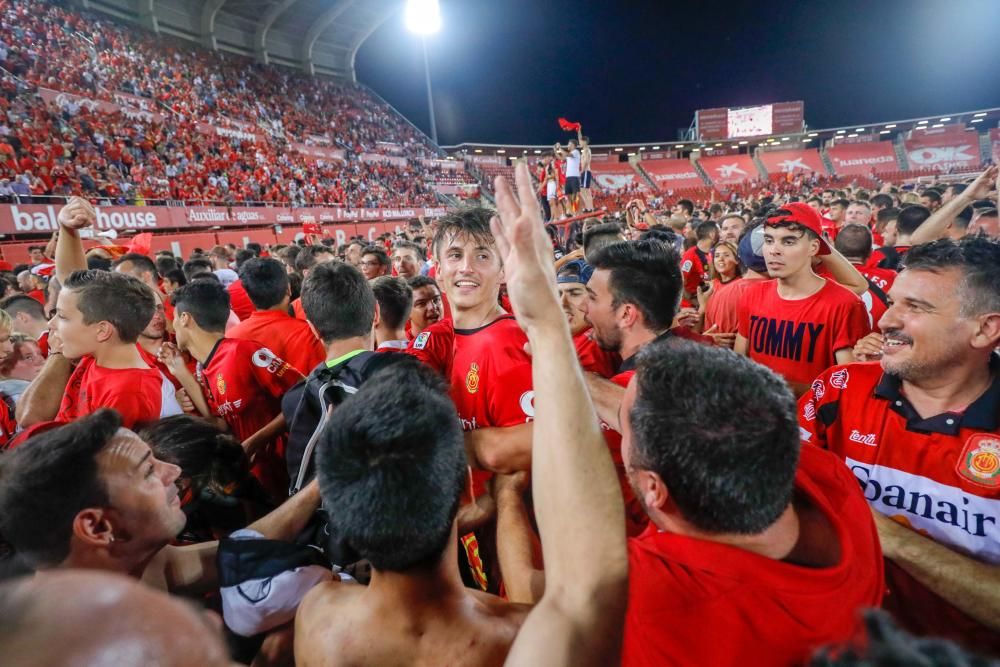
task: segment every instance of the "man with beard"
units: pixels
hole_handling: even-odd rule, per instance
[[[585,303],[588,297],[586,286],[593,272],[593,268],[581,260],[573,260],[563,267],[557,275],[557,284],[562,308],[567,318],[579,361],[584,370],[608,378],[612,376],[620,361],[615,352],[603,349],[597,342],[592,334],[590,326],[586,319]]]
[[[1000,360],[996,353],[1000,335],[1000,242],[969,236],[957,242],[943,239],[908,250],[902,271],[889,289],[890,306],[879,322],[882,333],[871,334],[856,345],[855,354],[862,361],[881,358],[881,363],[856,363],[833,367],[818,377],[799,403],[802,440],[833,451],[848,464],[862,486],[873,512],[886,559],[887,607],[910,631],[953,639],[972,649],[1000,655],[1000,379]]]

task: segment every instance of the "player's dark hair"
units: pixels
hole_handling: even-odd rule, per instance
[[[153,316],[156,306],[155,298],[150,288],[132,275],[93,270],[82,270],[71,273],[62,288],[76,292],[78,296],[77,306],[83,315],[83,322],[88,325],[103,321],[111,323],[117,331],[119,339],[124,343],[135,343]]]
[[[957,195],[964,192],[968,186],[964,183],[953,183],[948,186],[952,191],[953,195]]]
[[[250,251],[255,257],[259,257],[262,253],[262,248],[261,244],[255,242],[251,242],[246,244],[246,250]]]
[[[438,219],[438,225],[433,238],[432,246],[435,257],[440,257],[443,243],[455,236],[465,236],[486,247],[495,247],[495,241],[489,224],[494,212],[482,207],[466,207],[452,212]]]
[[[6,311],[11,318],[15,318],[18,314],[23,313],[35,320],[46,320],[43,305],[33,298],[23,294],[14,294],[0,301],[0,309]]]
[[[289,295],[289,283],[288,274],[283,264],[278,260],[270,258],[254,258],[246,262],[239,271],[240,280],[256,310],[266,310],[279,304]]]
[[[393,252],[398,249],[411,249],[420,262],[426,260],[426,255],[423,247],[411,241],[405,240],[394,243]]]
[[[685,210],[688,215],[693,215],[694,211],[694,204],[691,200],[687,199],[681,199],[675,204]]]
[[[637,365],[638,394],[629,414],[632,431],[632,465],[659,474],[684,518],[703,531],[714,533],[758,534],[774,523],[790,504],[800,445],[796,401],[784,381],[770,370],[728,350],[680,341],[661,341],[641,348]],[[691,393],[692,382],[703,390]]]
[[[371,281],[371,287],[379,307],[380,318],[389,328],[396,329],[402,327],[409,317],[413,301],[413,293],[411,288],[403,278],[388,276],[380,276]]]
[[[191,280],[200,274],[213,272],[213,266],[210,260],[206,258],[199,257],[188,260],[183,265],[182,270],[187,280]]]
[[[187,284],[187,279],[184,273],[181,269],[172,269],[163,275],[164,280],[180,286]]]
[[[152,275],[153,280],[157,280],[159,276],[156,265],[152,259],[146,255],[137,253],[126,253],[113,262],[112,268],[117,268],[127,262],[132,264],[133,271],[128,272],[138,278],[140,274],[149,273]]]
[[[892,207],[891,207],[880,210],[876,215],[876,221],[879,228],[884,228],[890,221],[898,219],[900,211],[898,208]]]
[[[247,482],[250,471],[248,459],[239,441],[207,420],[189,415],[175,415],[150,424],[139,433],[140,438],[148,443],[157,459],[181,467],[181,476],[190,482],[190,487],[195,497],[201,497],[204,491],[224,496],[231,489]]]
[[[610,274],[608,282],[615,308],[626,303],[634,305],[643,315],[646,327],[651,330],[659,330],[669,328],[676,313],[681,294],[682,282],[677,253],[672,246],[653,240],[631,242],[625,241],[606,246],[587,259],[595,270],[608,270]]]
[[[942,197],[940,192],[934,189],[929,188],[922,193],[921,192],[921,196],[928,198],[931,202],[938,203],[942,202]]]
[[[171,255],[157,255],[155,261],[156,271],[159,276],[163,276],[171,271],[179,268],[177,260]]]
[[[592,255],[603,248],[616,243],[623,241],[622,228],[618,223],[602,223],[587,227],[583,233],[583,248],[585,257]]]
[[[329,254],[336,257],[336,252],[330,247],[323,245],[312,245],[302,249],[295,254],[293,264],[296,271],[302,274],[314,268],[319,262],[318,257],[323,254]]]
[[[964,317],[972,317],[987,313],[1000,313],[1000,266],[1000,241],[977,235],[965,237],[958,241],[945,238],[913,247],[903,256],[902,270],[928,271],[936,273],[956,268],[962,272],[963,278],[959,288],[960,313]]]
[[[383,248],[372,245],[368,245],[362,251],[362,260],[365,255],[374,255],[380,266],[387,269],[391,265],[391,261],[388,255]]]
[[[893,200],[891,196],[883,193],[880,193],[873,196],[870,201],[872,207],[879,206],[885,209],[893,206]]]
[[[954,226],[961,230],[967,230],[974,214],[973,206],[967,206],[957,213],[954,219]]]
[[[347,263],[332,262],[322,264],[314,268],[305,280],[302,288],[301,301],[306,316],[318,332],[322,341],[327,344],[334,341],[369,335],[372,329],[375,311],[375,296],[367,281],[359,270]]]
[[[830,206],[837,206],[841,207],[846,210],[849,205],[850,205],[850,201],[845,198],[838,198],[831,202]]]
[[[224,287],[216,280],[208,280],[198,278],[176,289],[171,295],[171,301],[177,313],[189,313],[199,328],[212,333],[224,333],[230,312],[230,296]]]
[[[840,229],[834,242],[835,249],[847,258],[864,261],[872,254],[872,234],[869,228],[861,224],[853,223],[846,225]]]
[[[920,205],[909,205],[901,208],[897,217],[897,229],[900,234],[910,235],[916,231],[920,226],[924,222],[930,217],[931,213],[927,207]]]
[[[710,238],[713,234],[718,232],[718,226],[715,222],[709,221],[704,221],[698,224],[694,228],[696,239],[700,241]]]
[[[336,533],[378,570],[403,571],[438,562],[448,543],[465,480],[466,466],[462,432],[454,407],[439,376],[416,360],[404,359],[375,374],[335,410],[328,426],[323,430],[317,450],[317,475],[324,506],[335,508],[330,517]]]
[[[440,293],[440,289],[436,281],[432,277],[421,275],[417,275],[407,280],[408,285],[409,285],[412,291],[423,287],[432,286],[438,289]]]
[[[55,566],[65,560],[69,554],[74,520],[81,510],[91,507],[106,507],[109,503],[108,491],[99,477],[99,468],[96,457],[109,443],[121,427],[121,418],[113,409],[101,409],[71,423],[39,434],[0,458],[0,534],[26,564],[35,567]]]

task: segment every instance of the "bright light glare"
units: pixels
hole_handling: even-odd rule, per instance
[[[438,0],[407,0],[404,12],[405,25],[409,31],[421,35],[429,35],[438,32],[441,27],[441,18]]]
[[[988,114],[985,112],[982,112],[974,114],[974,117],[978,118],[979,117],[984,117]]]

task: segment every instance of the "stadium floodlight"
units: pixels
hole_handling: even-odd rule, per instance
[[[624,148],[618,147],[614,149],[616,153],[617,152],[622,152]]]
[[[866,129],[864,128],[858,128],[854,131],[859,133],[864,131]]]
[[[922,120],[917,122],[917,125],[925,125],[929,122],[926,120]]]
[[[846,132],[846,130],[838,130],[837,133],[839,135],[845,134]]]
[[[943,127],[943,124],[939,123],[932,125],[932,129],[940,128]]]
[[[676,150],[677,149],[680,149],[684,147],[684,145],[682,144],[677,144],[679,145],[675,145]]]
[[[653,146],[652,150],[659,150],[662,148],[659,146]]]
[[[944,117],[940,119],[940,122],[946,122],[951,121],[951,117]]]
[[[887,130],[884,130],[880,131],[880,134],[888,134],[892,131],[885,129]]]
[[[506,152],[506,150],[504,149],[498,149],[497,152],[497,154],[505,154]]]
[[[404,21],[408,30],[418,35],[425,36],[437,33],[441,27],[441,20],[440,9],[438,0],[407,0],[404,11]]]
[[[438,141],[426,44],[426,37],[440,31],[441,25],[441,18],[438,0],[407,0],[404,12],[404,19],[407,29],[421,37],[421,41],[424,63],[431,135],[432,142],[437,145]]]
[[[854,138],[858,136],[858,134],[857,133],[853,133],[846,136],[849,138]]]
[[[480,154],[483,152],[482,149],[477,148],[477,149],[474,150],[475,153]]]
[[[747,145],[748,143],[749,142],[745,140],[744,141],[740,141],[739,140],[738,145]]]
[[[891,129],[896,127],[896,124],[888,124],[884,127],[887,129]]]
[[[974,114],[974,118],[979,118],[987,116],[987,112],[981,112]]]
[[[537,150],[534,150],[534,154],[541,154],[541,152],[543,151],[535,149]]]

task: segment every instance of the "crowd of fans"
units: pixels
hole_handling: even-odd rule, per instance
[[[926,655],[1000,655],[997,507],[1000,502],[1000,271],[996,167],[945,188],[831,188],[800,180],[793,189],[758,191],[703,208],[686,199],[660,211],[641,199],[626,201],[622,215],[596,214],[564,229],[543,223],[538,186],[523,163],[516,168],[517,195],[502,176],[496,182],[497,210],[469,207],[376,240],[200,249],[187,258],[84,246],[80,232],[96,221],[92,204],[78,197],[60,210],[58,238],[4,277],[0,342],[0,534],[3,547],[0,646],[3,656],[57,665],[132,641],[145,657],[128,664],[191,664],[188,651],[201,651],[200,662],[351,663],[578,664],[764,664],[915,664]],[[188,617],[165,593],[222,615],[222,634]],[[107,614],[130,613],[128,621],[96,632],[100,590],[119,600]]]
[[[58,6],[31,0],[0,1],[0,67],[4,68],[0,101],[0,199],[30,202],[33,197],[79,195],[110,203],[142,203],[160,201],[203,203],[265,202],[298,206],[324,203],[355,207],[388,207],[434,205],[437,200],[429,184],[435,175],[420,162],[436,155],[417,130],[362,87],[255,64],[247,58],[193,49],[163,35],[154,36],[92,15],[70,12]],[[142,99],[128,104],[159,116],[99,110],[73,100],[45,102],[38,93],[40,87],[115,103],[119,92]],[[343,150],[344,160],[308,157],[292,149],[292,142]],[[199,132],[200,123],[257,135],[259,140]]]

